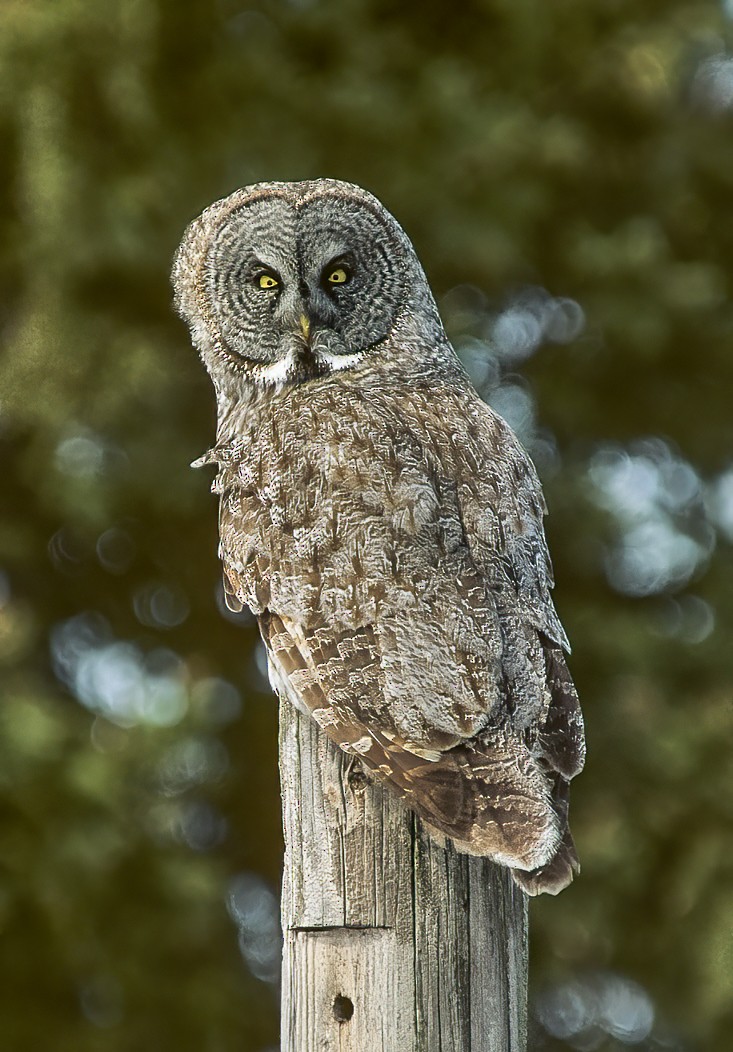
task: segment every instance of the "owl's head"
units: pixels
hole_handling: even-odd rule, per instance
[[[418,318],[423,339],[443,335],[436,308],[413,247],[397,222],[375,197],[353,184],[323,179],[297,183],[261,183],[238,191],[208,208],[187,230],[176,257],[173,273],[176,307],[191,329],[193,340],[213,376],[225,370],[264,386],[295,383],[356,366],[389,338],[409,340]]]

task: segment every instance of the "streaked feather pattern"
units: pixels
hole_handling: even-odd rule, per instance
[[[236,252],[231,203],[214,205],[208,229],[201,219],[178,254],[176,295],[218,389],[218,443],[202,461],[217,463],[221,546],[227,601],[234,610],[246,605],[258,616],[276,690],[312,716],[331,740],[398,792],[436,834],[451,837],[460,851],[489,856],[512,868],[516,881],[530,893],[560,891],[579,868],[567,818],[568,784],[584,763],[584,737],[578,699],[565,663],[567,640],[551,601],[552,573],[543,531],[544,502],[534,468],[509,428],[475,393],[444,335],[427,284],[409,243],[388,213],[378,216],[386,231],[377,258],[402,254],[388,281],[396,300],[392,308],[368,306],[381,338],[358,341],[355,318],[331,320],[325,305],[313,340],[350,359],[344,368],[309,365],[310,345],[293,352],[290,314],[264,344],[295,357],[291,381],[267,385],[256,380],[265,352],[253,353],[251,371],[241,347],[249,322],[217,323],[223,304],[208,302],[212,285],[201,278],[214,266],[217,224],[226,221],[226,252]],[[310,258],[297,233],[301,202],[329,200],[340,209],[334,229],[360,232],[360,210],[381,208],[366,192],[327,180],[306,184],[272,184],[277,207],[272,217],[283,239],[282,200],[291,201],[298,260]],[[230,369],[228,334],[237,328],[237,366]],[[370,210],[364,258],[378,237]],[[253,190],[258,207],[268,194],[266,184]],[[301,284],[308,279],[307,263],[302,263]]]

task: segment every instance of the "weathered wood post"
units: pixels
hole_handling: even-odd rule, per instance
[[[525,895],[514,885],[508,871],[484,859],[470,858],[438,845],[421,830],[419,821],[392,794],[366,781],[359,767],[329,742],[313,721],[282,700],[280,706],[280,756],[285,836],[285,859],[282,901],[284,939],[281,1052],[524,1052],[526,1044],[527,913]]]

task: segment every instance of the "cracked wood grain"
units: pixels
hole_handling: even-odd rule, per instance
[[[281,1052],[526,1052],[527,898],[505,870],[487,860],[456,853],[450,844],[441,846],[422,832],[419,821],[392,794],[367,780],[359,766],[331,744],[314,722],[283,700],[280,706],[280,752],[285,848],[282,911],[284,939]]]

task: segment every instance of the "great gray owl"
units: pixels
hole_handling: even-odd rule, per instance
[[[210,206],[187,230],[173,266],[176,304],[213,379],[218,403],[217,444],[200,462],[219,465],[214,490],[220,495],[220,548],[228,604],[237,611],[244,603],[257,616],[277,692],[311,714],[330,739],[396,790],[433,831],[451,838],[459,851],[487,856],[511,868],[516,882],[529,893],[557,892],[570,882],[579,865],[568,825],[568,785],[584,759],[583,725],[577,697],[562,654],[568,643],[550,598],[552,575],[542,527],[544,503],[535,470],[510,429],[477,395],[448,340],[414,249],[398,223],[370,193],[347,183],[322,179],[306,183],[256,183]]]

